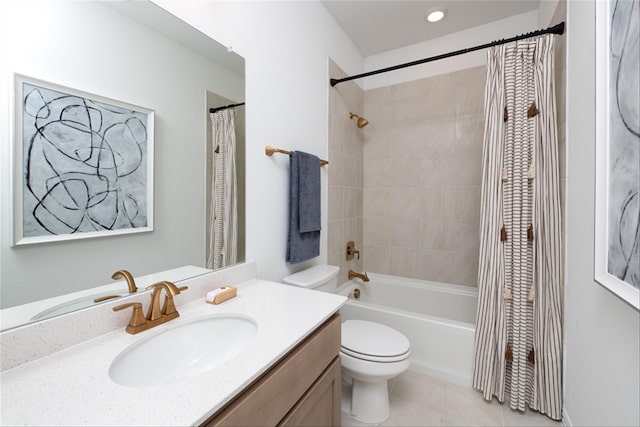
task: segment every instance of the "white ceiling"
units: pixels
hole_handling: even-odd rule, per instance
[[[322,0],[321,2],[354,43],[364,57],[420,42],[488,23],[537,9],[541,0],[494,0],[490,1],[480,0],[453,0],[431,1],[415,0],[411,1],[389,0]],[[439,6],[445,7],[448,13],[443,20],[437,23],[427,23],[424,17],[426,10]]]

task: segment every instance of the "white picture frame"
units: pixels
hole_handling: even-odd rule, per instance
[[[12,154],[12,245],[23,245],[153,231],[153,183],[154,111],[149,109],[15,73],[13,77],[13,87],[11,104]]]
[[[637,49],[624,49],[624,43],[633,45],[633,41],[622,39],[619,34],[638,34],[638,30],[630,31],[622,26],[638,25],[639,0],[612,1],[596,1],[596,165],[594,278],[597,282],[634,307],[640,310],[640,228],[640,156],[640,136],[637,129],[637,121],[633,122],[633,117],[638,112],[628,111],[629,106],[634,107],[634,101],[640,104],[638,57]],[[625,61],[626,70],[621,67],[620,53],[636,56]],[[626,103],[619,101],[622,96],[637,96]],[[618,147],[624,141],[624,150]],[[629,63],[636,65],[629,68]]]

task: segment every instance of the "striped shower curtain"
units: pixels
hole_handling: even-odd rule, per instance
[[[210,114],[213,137],[213,168],[211,188],[211,205],[209,223],[210,230],[209,255],[207,262],[207,268],[215,269],[237,263],[237,185],[235,155],[236,148],[235,125],[235,110],[227,109]]]
[[[553,54],[554,39],[551,34],[533,40],[495,47],[488,53],[487,76],[485,91],[485,125],[483,155],[480,252],[478,280],[479,293],[473,374],[473,387],[482,391],[485,399],[490,400],[495,395],[501,403],[508,397],[511,408],[524,411],[527,406],[554,419],[562,419],[562,309],[563,305],[562,244]]]

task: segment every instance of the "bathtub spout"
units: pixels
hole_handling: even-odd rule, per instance
[[[368,276],[367,276],[366,272],[362,273],[357,273],[352,270],[349,270],[348,275],[348,279],[351,280],[355,277],[359,278],[360,279],[364,282],[368,282],[369,280]]]

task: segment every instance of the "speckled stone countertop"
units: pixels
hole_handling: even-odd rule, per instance
[[[178,307],[181,317],[133,336],[124,331],[125,321],[122,328],[4,371],[1,376],[1,424],[6,425],[73,425],[126,426],[197,425],[203,422],[299,343],[312,331],[339,309],[347,299],[343,296],[308,290],[261,280],[249,280],[238,284],[238,296],[219,305],[206,304],[203,298]],[[244,314],[256,320],[259,329],[254,342],[237,356],[205,373],[157,387],[132,388],[119,385],[111,380],[108,372],[111,363],[119,353],[135,342],[163,331],[206,316],[228,313]]]

